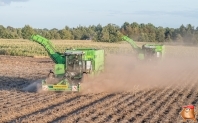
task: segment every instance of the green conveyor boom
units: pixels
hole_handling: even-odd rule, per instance
[[[56,64],[65,64],[65,59],[64,55],[60,54],[62,53],[56,52],[56,51],[51,42],[47,39],[39,35],[32,35],[30,40],[31,40],[40,44],[45,48],[51,58],[55,63]]]
[[[123,38],[121,39],[129,43],[137,54],[138,54],[138,58],[142,60],[144,59],[144,54],[142,49],[136,45],[136,43],[130,38],[126,36],[122,36],[121,38]]]
[[[135,43],[133,40],[126,36],[122,36],[122,40],[126,41],[131,44],[131,46],[135,49],[140,49]]]

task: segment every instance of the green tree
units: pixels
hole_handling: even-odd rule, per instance
[[[73,28],[72,33],[74,40],[80,40],[82,36],[82,32],[78,29],[76,29],[78,28],[74,29]]]
[[[130,25],[131,29],[127,29],[129,30],[129,33],[132,33],[128,35],[134,40],[138,40],[138,39],[141,34],[138,32],[140,32],[139,25],[138,23],[134,22]]]
[[[55,28],[54,28],[49,31],[49,32],[51,39],[61,39],[60,34],[58,32],[59,30]]]
[[[110,42],[110,40],[109,31],[107,29],[103,29],[101,33],[101,38],[100,36],[99,41],[106,42]]]
[[[119,28],[120,30],[119,26],[118,26],[114,24],[108,24],[107,26],[103,27],[102,31],[100,36],[102,37],[99,37],[99,41],[108,42],[110,43],[120,41]]]
[[[28,39],[32,36],[30,35],[33,35],[35,32],[32,27],[28,26],[30,25],[26,25],[22,28],[21,32],[22,34],[22,38],[24,39]]]
[[[148,42],[155,42],[156,33],[149,33],[148,36]]]
[[[1,24],[0,26],[0,38],[6,38],[7,37],[7,33],[6,28],[4,28]]]
[[[124,23],[121,27],[121,33],[123,33],[125,35],[129,36],[129,35],[132,31],[129,23],[128,22],[124,22]]]
[[[170,28],[165,28],[165,41],[168,42],[172,42],[172,38],[171,38],[173,35],[174,29]]]
[[[181,36],[185,36],[186,32],[186,29],[184,25],[182,24],[179,29],[179,32]]]
[[[149,38],[147,34],[145,33],[141,33],[138,39],[138,41],[143,42],[148,42],[149,40]]]
[[[165,32],[163,28],[164,27],[158,27],[156,31],[156,41],[159,42],[164,42],[165,40],[165,33],[163,32]]]
[[[61,38],[62,39],[72,39],[72,35],[70,31],[65,29],[61,29],[63,30],[58,31]]]
[[[17,28],[16,31],[17,29],[17,34],[19,38],[22,38],[22,35],[21,28]]]

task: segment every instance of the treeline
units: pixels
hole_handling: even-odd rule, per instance
[[[139,24],[135,22],[131,23],[126,22],[120,27],[114,24],[108,24],[105,26],[99,25],[101,24],[95,25],[97,26],[93,25],[87,27],[83,26],[79,26],[75,28],[71,28],[67,26],[66,27],[62,29],[58,29],[54,28],[50,30],[46,28],[42,29],[35,29],[28,25],[26,25],[22,28],[14,28],[10,26],[6,27],[0,25],[0,38],[7,39],[21,39],[19,38],[28,39],[33,34],[38,34],[43,36],[47,38],[48,39],[58,39],[79,40],[91,40],[101,42],[116,42],[121,41],[121,35],[123,34],[128,36],[134,40],[136,41],[145,42],[176,42],[194,44],[198,44],[198,27],[195,28],[195,27],[190,24],[186,25],[182,25],[178,28],[169,28],[157,27],[150,23],[146,24]]]

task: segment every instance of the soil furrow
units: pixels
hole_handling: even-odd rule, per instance
[[[108,110],[120,103],[123,103],[124,101],[129,99],[130,98],[134,97],[135,95],[131,93],[132,94],[128,93],[123,93],[119,94],[111,98],[112,99],[104,100],[94,105],[89,107],[88,108],[76,113],[77,114],[73,114],[73,116],[68,117],[67,120],[68,121],[72,122],[77,121],[82,122],[86,122],[90,121],[94,119],[94,117],[98,117],[97,115],[100,113],[105,112],[105,110]],[[146,91],[144,92],[137,92],[137,95],[135,96],[141,96],[141,95],[149,92]],[[67,122],[63,120],[62,122]],[[101,110],[98,110],[99,109]]]
[[[149,106],[152,108],[148,108],[150,109],[142,116],[138,122],[150,122],[150,119],[152,122],[151,118],[153,117],[157,118],[155,117],[160,118],[156,115],[158,115],[159,110],[161,110],[161,108],[165,105],[170,105],[170,102],[171,104],[173,100],[174,102],[174,98],[172,98],[176,96],[174,95],[179,96],[178,91],[176,90],[180,89],[181,90],[180,88],[184,86],[178,85],[175,87],[175,86],[172,88],[174,93],[171,93],[170,95],[170,93],[166,95],[160,99],[159,100],[156,104]],[[179,76],[178,81],[182,80],[184,79],[180,77]],[[152,115],[152,116],[150,115],[151,113]],[[185,77],[187,76],[182,76]],[[182,91],[184,90],[183,88]]]
[[[27,117],[26,116],[34,113],[35,112],[41,111],[43,109],[47,108],[47,109],[54,105],[56,105],[60,103],[70,99],[75,98],[74,95],[70,94],[72,95],[64,95],[61,97],[54,98],[50,100],[45,100],[41,102],[35,103],[34,103],[28,107],[24,107],[19,109],[20,111],[20,112],[13,110],[12,110],[8,113],[10,114],[9,116],[5,114],[3,114],[5,115],[1,114],[1,118],[0,121],[5,122],[6,120],[6,122],[19,118]],[[55,100],[57,101],[52,101]]]
[[[159,89],[153,90],[149,93],[145,93],[145,95],[139,96],[141,97],[136,96],[133,98],[128,99],[128,100],[123,103],[117,103],[116,106],[111,107],[109,110],[105,111],[98,116],[94,120],[94,122],[100,122],[98,123],[105,122],[112,122],[110,121],[118,118],[116,117],[120,117],[118,116],[123,114],[122,113],[122,110],[124,115],[124,112],[127,113],[127,111],[130,106],[134,108],[137,107],[141,107],[141,105],[142,105],[148,101],[149,101],[152,96],[161,91]],[[119,115],[118,115],[116,114],[120,114]],[[140,101],[141,100],[143,101]]]
[[[178,101],[179,103],[181,99],[182,101],[182,95],[180,95],[180,93],[184,93],[183,97],[184,95],[186,98],[188,94],[189,95],[194,87],[194,84],[189,84],[189,86],[183,87],[179,90],[180,91],[169,100],[171,100],[169,104],[161,115],[162,119],[159,119],[163,122],[170,122],[171,118],[178,118],[179,116],[179,112],[176,112],[181,109],[181,106],[178,105]]]
[[[85,98],[84,99],[80,99],[75,101],[75,100],[69,103],[63,103],[63,104],[56,107],[52,108],[51,109],[49,112],[45,112],[45,114],[42,113],[39,117],[40,117],[39,119],[37,115],[36,118],[37,122],[49,122],[61,120],[67,118],[67,116],[68,116],[78,111],[79,110],[80,110],[100,101],[110,97],[114,95],[115,94],[100,93],[102,94],[99,94],[91,96],[85,96]]]

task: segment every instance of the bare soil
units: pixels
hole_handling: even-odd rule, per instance
[[[85,82],[83,84],[84,89],[81,93],[51,92],[42,93],[34,92],[25,92],[24,89],[34,87],[38,84],[40,80],[46,77],[50,69],[53,69],[53,62],[48,58],[15,57],[13,56],[0,56],[0,122],[12,122],[45,123],[49,122],[56,123],[74,123],[78,122],[83,123],[88,123],[92,122],[96,123],[109,122],[116,123],[114,122],[124,123],[129,122],[142,123],[140,122],[182,123],[183,121],[179,114],[182,109],[182,106],[192,104],[195,106],[195,110],[197,113],[198,101],[198,62],[197,58],[184,56],[179,58],[173,57],[167,58],[161,62],[155,62],[149,63],[139,62],[129,55],[107,55],[105,71],[95,78],[90,78]],[[188,122],[192,122],[189,119]]]

